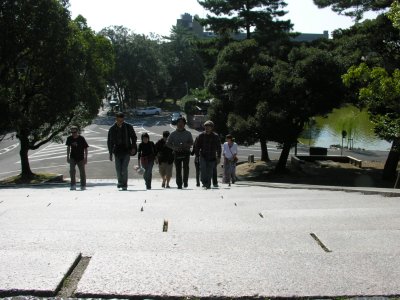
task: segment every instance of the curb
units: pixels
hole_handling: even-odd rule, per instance
[[[238,181],[234,184],[245,186],[253,186],[273,188],[294,189],[324,190],[329,191],[341,191],[346,192],[361,193],[367,195],[371,195],[378,194],[387,197],[400,197],[400,189],[396,190],[396,189],[381,188],[359,187],[354,187],[332,186],[316,185],[294,184],[276,183],[264,182],[248,181],[242,180],[244,181]]]

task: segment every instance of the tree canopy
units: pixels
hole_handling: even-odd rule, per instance
[[[289,21],[279,21],[276,17],[282,17],[287,13],[282,9],[288,4],[283,0],[249,0],[245,1],[241,0],[198,0],[198,3],[215,16],[209,15],[204,19],[200,20],[202,25],[210,26],[209,29],[220,35],[228,35],[245,30],[247,40],[251,38],[252,29],[264,30],[268,28],[270,30],[277,28],[280,31],[288,30],[291,26]]]
[[[15,131],[21,146],[20,154],[21,158],[22,176],[27,177],[32,175],[29,164],[28,151],[37,148],[50,141],[58,139],[70,124],[76,124],[82,126],[90,122],[100,106],[100,102],[105,93],[106,82],[105,77],[111,66],[113,59],[110,44],[106,39],[93,33],[82,17],[78,17],[76,21],[71,21],[66,1],[61,2],[56,0],[39,0],[35,1],[3,1],[0,7],[0,81],[0,94],[4,102],[4,110],[8,112],[9,129]]]
[[[357,21],[360,21],[363,17],[364,13],[370,11],[381,11],[385,9],[390,7],[393,1],[394,0],[332,0],[313,0],[315,5],[321,8],[331,7],[332,10],[337,13],[352,17]]]

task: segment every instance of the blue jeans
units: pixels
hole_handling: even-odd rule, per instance
[[[145,167],[144,165],[143,167],[145,170],[144,174],[143,175],[144,181],[145,179],[146,188],[151,188],[152,175],[152,171],[154,163],[154,160],[149,160]]]
[[[200,166],[201,172],[200,170],[201,176],[201,180],[204,187],[210,188],[211,186],[211,180],[212,182],[214,168],[216,164],[216,160],[207,160],[202,157],[200,157]]]
[[[130,154],[117,154],[119,155],[115,155],[115,165],[118,181],[118,186],[121,187],[127,187],[128,175],[128,167],[130,160]]]

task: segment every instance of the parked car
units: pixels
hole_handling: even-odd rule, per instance
[[[171,123],[172,125],[176,125],[177,123],[178,118],[182,117],[182,114],[179,112],[173,112],[171,115]]]
[[[161,112],[161,108],[153,107],[146,107],[144,108],[140,108],[136,110],[136,115],[142,115],[140,116],[151,115],[159,115]]]

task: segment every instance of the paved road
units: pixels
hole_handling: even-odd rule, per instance
[[[89,160],[87,168],[87,174],[88,178],[115,178],[114,164],[108,160],[108,152],[106,143],[107,133],[109,128],[115,121],[113,117],[105,116],[99,116],[94,123],[86,128],[83,133],[90,146],[89,151]],[[32,170],[35,172],[45,172],[63,174],[65,178],[69,178],[68,170],[68,166],[66,162],[66,147],[64,144],[50,143],[37,150],[29,152],[29,158]],[[4,141],[0,143],[0,179],[19,174],[20,170],[19,148],[19,144],[17,139],[8,136]],[[127,121],[133,124],[138,137],[144,132],[148,132],[152,141],[156,141],[161,137],[164,130],[172,131],[176,128],[169,123],[169,114],[164,114],[160,116],[127,118]],[[354,156],[362,160],[370,160],[385,161],[388,152],[366,151],[345,151],[344,154]],[[249,147],[239,146],[239,159],[247,161],[248,155],[253,154],[257,160],[261,157],[260,146],[257,144]],[[277,143],[269,143],[268,148],[269,154],[271,159],[278,159],[281,151],[277,147]],[[135,156],[131,162],[131,178],[137,178],[137,174],[133,171],[133,166],[138,164]],[[298,154],[308,154],[309,150],[307,146],[300,146],[298,148]],[[190,176],[194,178],[194,167],[192,158],[191,163],[191,172]],[[329,154],[340,154],[340,150],[329,150]],[[189,129],[192,133],[194,137],[200,133],[195,130]],[[158,177],[157,167],[154,170],[154,176]],[[223,171],[219,169],[219,175]]]

